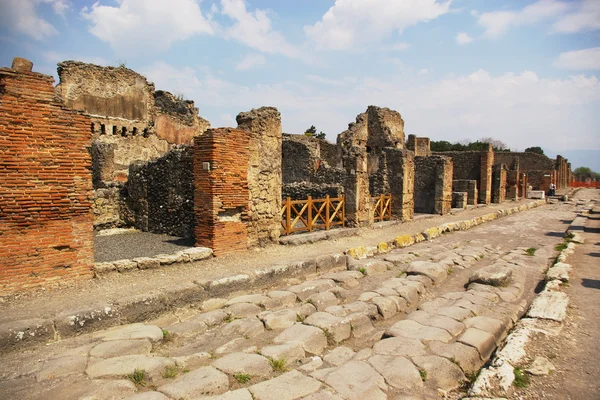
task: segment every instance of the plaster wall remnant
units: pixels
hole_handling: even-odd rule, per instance
[[[273,107],[263,107],[238,114],[237,118],[238,128],[250,132],[248,155],[248,186],[249,194],[248,227],[248,246],[264,245],[277,240],[280,236],[281,222],[280,212],[282,203],[282,138],[281,117],[279,111]]]
[[[91,157],[88,148],[91,142],[90,119],[80,112],[70,110],[56,94],[52,77],[31,71],[32,63],[23,59],[16,59],[13,63],[14,69],[0,68],[0,124],[2,131],[0,140],[0,199],[0,296],[25,289],[53,283],[92,277],[93,255],[93,233]]]
[[[414,208],[417,213],[439,214],[444,215],[450,212],[452,205],[452,189],[453,167],[451,158],[442,156],[432,156],[430,157],[415,157],[414,201]]]

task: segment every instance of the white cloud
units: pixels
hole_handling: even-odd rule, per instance
[[[236,65],[236,70],[247,70],[266,63],[266,60],[264,56],[259,54],[250,54],[243,57],[241,61]]]
[[[198,34],[213,34],[214,30],[210,22],[203,15],[196,0],[119,0],[117,7],[100,5],[97,1],[89,10],[86,6],[82,11],[82,16],[92,23],[88,30],[101,40],[109,43],[114,50],[121,54],[138,54],[150,49],[166,50],[174,41],[183,40]]]
[[[42,40],[54,35],[59,33],[52,24],[39,16],[36,9],[42,3],[51,5],[55,13],[64,17],[65,11],[69,8],[67,0],[2,0],[2,10],[0,13],[0,24],[7,27],[11,30],[30,37],[37,40]]]
[[[569,14],[563,16],[553,24],[553,31],[561,33],[574,33],[583,31],[596,30],[600,29],[600,1],[596,0],[583,0],[577,10]]]
[[[579,70],[600,70],[600,47],[594,47],[596,48],[591,48],[566,52],[561,53],[554,63],[555,66],[562,69]]]
[[[464,32],[461,32],[457,34],[456,38],[456,42],[460,45],[465,45],[470,43],[474,40],[473,39],[471,36]]]
[[[373,42],[380,40],[395,32],[401,33],[405,29],[416,24],[429,21],[449,12],[450,6],[450,1],[426,0],[413,1],[401,0],[392,1],[386,0],[336,0],[335,4],[324,14],[321,20],[311,26],[305,26],[305,34],[315,42],[318,48],[343,50],[348,49],[359,44]]]
[[[492,38],[497,38],[506,32],[509,28],[514,26],[529,25],[557,17],[565,13],[571,6],[569,3],[557,0],[538,0],[537,2],[525,7],[519,11],[497,11],[487,12],[479,14],[477,23],[485,29],[485,36]]]
[[[77,55],[70,53],[63,53],[55,51],[44,51],[42,54],[43,61],[55,64],[64,61],[69,60],[73,60],[105,66],[110,65],[109,61],[102,57],[81,55]]]
[[[420,76],[426,75],[431,72],[429,69],[425,68],[421,69],[420,69],[417,74]]]
[[[190,68],[177,68],[159,62],[145,71],[150,78],[155,79],[158,88],[185,93],[188,98],[195,100],[202,116],[209,119],[213,126],[231,125],[230,118],[224,118],[252,108],[267,105],[278,107],[282,114],[284,132],[299,133],[313,124],[328,134],[328,139],[335,141],[336,135],[344,130],[351,121],[370,104],[389,107],[400,111],[410,132],[436,140],[479,139],[483,134],[502,140],[512,148],[523,148],[539,145],[567,150],[580,148],[582,143],[588,143],[591,148],[600,149],[595,129],[600,123],[600,117],[596,111],[600,106],[600,84],[597,77],[580,75],[564,79],[545,79],[530,71],[497,75],[481,70],[462,76],[455,76],[440,80],[423,82],[412,77],[394,74],[369,77],[332,79],[309,75],[299,82],[288,81],[266,85],[261,84],[241,85],[216,77],[208,71],[203,72]]]
[[[392,45],[383,46],[383,50],[394,51],[402,51],[407,50],[410,46],[410,44],[403,42],[397,42],[399,43],[390,44]]]
[[[271,26],[271,21],[268,15],[268,11],[257,9],[252,12],[247,11],[244,0],[221,0],[222,13],[235,21],[235,23],[225,31],[225,37],[236,40],[254,49],[267,53],[275,53],[282,54],[289,57],[296,58],[300,57],[299,51],[293,46],[289,44],[281,33],[273,30]]]

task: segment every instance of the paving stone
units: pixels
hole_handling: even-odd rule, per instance
[[[359,271],[342,271],[325,275],[324,278],[331,279],[338,283],[342,283],[351,288],[356,286],[360,283],[358,282],[364,275]]]
[[[475,316],[480,315],[486,312],[489,308],[489,307],[479,305],[471,303],[470,301],[464,300],[459,300],[452,306],[457,307],[458,307],[466,309],[472,312]]]
[[[398,389],[409,390],[414,390],[423,387],[423,382],[419,372],[415,365],[405,357],[397,356],[373,355],[368,361],[375,369],[378,372],[384,377],[386,382],[391,386]]]
[[[336,394],[330,391],[325,390],[321,390],[310,395],[302,398],[302,400],[344,400],[343,398]]]
[[[407,316],[407,319],[416,321],[423,325],[430,326],[443,329],[455,337],[459,335],[465,328],[464,324],[453,319],[445,316],[431,314],[424,311],[416,311]]]
[[[413,254],[407,253],[392,253],[383,257],[384,260],[393,263],[397,269],[400,269],[403,273],[408,267],[408,263],[412,262],[417,257]]]
[[[386,399],[387,396],[382,392],[388,389],[383,377],[372,367],[367,363],[363,361],[351,361],[337,368],[326,376],[325,382],[343,397],[349,400],[360,399],[366,400],[377,399]]]
[[[359,271],[365,275],[369,276],[386,272],[389,269],[393,268],[393,264],[382,260],[372,259],[368,259],[364,260],[353,261],[350,265],[349,263],[348,269],[352,271]]]
[[[416,308],[416,304],[411,307],[410,308],[408,302],[403,298],[399,296],[395,296],[394,295],[385,297],[391,300],[395,303],[397,312],[409,312],[409,309],[413,309]]]
[[[200,399],[205,400],[253,400],[252,396],[248,389],[242,388],[244,389],[233,390],[235,391],[229,391],[223,394],[215,396],[203,397]]]
[[[277,360],[285,359],[287,365],[292,365],[305,357],[305,352],[301,344],[302,343],[293,342],[279,345],[273,345],[264,347],[259,351],[263,356]]]
[[[288,291],[271,291],[266,294],[280,306],[292,306],[296,304],[297,298],[296,294]],[[265,304],[265,308],[269,310],[268,305],[276,304],[266,301]]]
[[[345,308],[344,307],[339,305],[334,306],[327,307],[327,308],[323,311],[339,317],[344,317],[348,315],[349,311]]]
[[[126,398],[125,400],[169,400],[169,398],[160,392],[151,391],[149,392],[145,392],[136,394],[132,396]]]
[[[248,354],[241,352],[232,353],[222,357],[213,362],[214,367],[222,371],[231,375],[238,374],[248,374],[252,376],[266,377],[272,374],[272,369],[267,358],[256,354]]]
[[[487,360],[495,348],[495,341],[493,336],[487,332],[474,328],[468,328],[457,340],[458,342],[474,347],[479,353],[482,359],[483,360]]]
[[[357,301],[366,302],[367,302],[376,297],[380,297],[380,295],[378,293],[369,291],[370,292],[364,292],[360,294],[357,300]]]
[[[319,390],[322,386],[321,382],[312,378],[308,377],[297,371],[292,371],[271,379],[251,386],[247,389],[252,393],[254,400],[295,400],[311,394]]]
[[[250,303],[258,306],[262,304],[270,299],[268,296],[257,294],[253,294],[249,295],[238,296],[233,298],[226,302],[227,307],[234,304],[245,303]]]
[[[229,387],[229,381],[227,375],[210,366],[197,369],[182,375],[174,381],[159,387],[157,390],[174,399],[187,398],[196,398],[213,395],[218,395],[227,391]]]
[[[468,285],[468,291],[470,292],[472,291],[480,293],[489,293],[496,294],[500,292],[502,288],[500,288],[475,282],[473,282]]]
[[[298,316],[294,310],[290,309],[282,309],[284,310],[272,311],[274,312],[268,311],[264,312],[258,315],[259,319],[262,320],[266,328],[272,330],[285,329],[294,325],[297,321]]]
[[[547,375],[551,373],[557,368],[553,365],[550,361],[544,357],[536,357],[534,361],[527,367],[525,371],[531,375],[538,376]]]
[[[349,338],[351,334],[351,327],[349,321],[344,318],[334,316],[324,312],[318,312],[311,315],[304,320],[304,324],[315,326],[322,329],[330,334],[333,341],[337,343]]]
[[[360,301],[356,301],[351,303],[345,304],[343,307],[348,310],[349,313],[363,313],[372,318],[376,317],[378,315],[378,311],[377,306],[373,304]]]
[[[392,318],[397,312],[397,308],[395,303],[393,300],[383,297],[379,296],[371,299],[371,302],[376,305],[379,313],[384,319]]]
[[[445,267],[441,265],[429,262],[423,261],[414,261],[409,264],[407,271],[408,275],[422,275],[427,277],[431,279],[435,284],[439,284],[447,278],[447,271]]]
[[[248,339],[242,337],[238,337],[228,342],[213,350],[213,355],[221,355],[228,354],[234,352],[239,352],[249,344]]]
[[[152,325],[146,325],[142,323],[136,323],[134,324],[124,325],[97,332],[91,335],[94,338],[98,338],[107,341],[115,340],[148,339],[153,342],[162,341],[163,337],[163,332],[158,326]]]
[[[96,358],[108,358],[126,355],[143,354],[149,354],[152,349],[152,343],[147,339],[138,339],[136,340],[118,340],[107,342],[103,342],[96,345],[91,349],[89,355]]]
[[[408,304],[415,304],[419,302],[419,294],[417,289],[413,286],[403,285],[405,286],[398,286],[394,287],[395,291],[402,297],[407,300]]]
[[[87,363],[87,357],[75,355],[75,356],[62,357],[45,362],[41,369],[36,373],[36,379],[38,382],[60,378],[75,374],[80,374],[85,371]]]
[[[324,332],[320,329],[316,327],[302,324],[297,324],[281,332],[272,342],[276,344],[281,344],[297,342],[301,344],[305,352],[316,355],[320,355],[327,346],[327,339]]]
[[[307,298],[314,294],[326,291],[331,288],[335,287],[335,282],[330,279],[319,279],[317,280],[309,281],[296,285],[289,287],[288,290],[289,291],[296,294],[298,298],[302,301],[306,301]]]
[[[324,356],[323,360],[331,365],[338,366],[343,364],[352,359],[356,353],[351,349],[344,346],[340,346],[333,349]]]
[[[328,290],[327,292],[334,294],[338,300],[343,301],[353,295],[352,294],[351,291],[348,290],[338,286]]]
[[[260,307],[254,304],[248,303],[234,303],[234,304],[223,309],[227,313],[228,313],[230,317],[237,318],[242,318],[255,317],[263,311]]]
[[[43,399],[117,399],[121,399],[134,394],[137,390],[136,386],[127,379],[110,380],[102,379],[95,379],[93,380],[85,380],[75,381],[65,380],[54,386],[50,390],[43,392]]]
[[[455,301],[447,299],[440,297],[431,300],[423,303],[418,306],[419,310],[426,311],[430,313],[435,313],[439,308],[452,306],[455,302]]]
[[[526,315],[532,318],[548,319],[561,322],[566,318],[566,310],[568,305],[569,299],[565,292],[555,292],[543,291],[542,293],[535,297]]]
[[[413,357],[413,362],[421,369],[425,370],[427,374],[427,384],[432,385],[437,388],[446,391],[456,389],[462,386],[466,379],[461,369],[453,363],[447,359],[442,357],[431,355],[433,356],[423,356]]]
[[[323,362],[322,358],[317,356],[313,356],[308,359],[307,360],[304,364],[299,367],[298,370],[307,373],[311,373],[315,371],[320,368],[323,364]]]
[[[415,321],[409,320],[402,320],[397,322],[386,330],[386,335],[391,336],[417,339],[427,341],[436,340],[447,343],[453,340],[452,336],[447,331],[443,329],[422,325]]]
[[[177,366],[183,369],[187,369],[189,370],[196,369],[200,367],[208,365],[212,360],[211,354],[207,352],[200,352],[185,356],[173,357],[174,360]]]
[[[466,373],[472,374],[479,371],[484,363],[481,359],[477,350],[472,347],[457,342],[451,343],[444,343],[436,341],[432,341],[427,344],[434,354],[448,359],[459,364],[457,365]]]
[[[411,338],[401,337],[392,337],[381,340],[373,346],[373,352],[376,354],[391,356],[404,356],[411,357],[425,355],[427,354],[425,345],[420,340]]]
[[[338,301],[337,297],[331,292],[321,292],[323,293],[318,293],[310,296],[306,301],[315,306],[318,311],[324,311],[327,307],[337,305]]]
[[[445,316],[456,320],[460,322],[464,320],[473,316],[473,314],[470,310],[460,307],[456,307],[450,306],[452,307],[441,307],[436,310],[434,314]]]
[[[202,321],[198,321],[194,319],[191,319],[165,326],[165,330],[174,335],[186,337],[197,335],[202,333],[208,330],[208,325]]]
[[[425,276],[421,275],[410,275],[405,278],[406,280],[406,284],[408,285],[412,283],[418,289],[419,293],[420,294],[424,293],[426,289],[433,286],[433,280]]]
[[[477,317],[470,318],[463,321],[467,328],[475,328],[489,333],[494,337],[497,344],[499,345],[504,338],[509,329],[507,325],[500,320],[488,317],[482,316],[475,316]]]
[[[374,334],[375,330],[371,321],[370,317],[365,314],[361,313],[354,313],[345,317],[344,319],[349,322],[351,329],[351,333],[353,337],[358,338],[363,338],[372,336]]]
[[[317,312],[316,307],[315,308],[312,304],[306,303],[305,304],[299,305],[293,308],[293,309],[297,314],[298,318],[303,319],[304,319],[309,316],[316,312]]]
[[[374,292],[378,293],[379,295],[384,297],[391,296],[397,296],[398,294],[393,288],[387,287],[381,287],[379,288],[374,290]]]
[[[362,361],[366,360],[372,356],[373,354],[373,350],[370,348],[365,348],[359,351],[358,351],[354,357],[354,360],[357,361]]]
[[[310,373],[310,376],[324,383],[329,374],[337,370],[338,367],[331,367],[327,368],[323,368],[315,370],[314,371]]]
[[[217,325],[223,322],[229,316],[222,310],[218,309],[200,314],[194,318],[190,319],[192,321],[203,322],[209,327]]]
[[[553,280],[559,280],[563,282],[568,282],[569,278],[569,275],[571,271],[571,266],[568,264],[559,262],[549,269],[546,274],[546,280],[550,281]]]
[[[259,335],[264,331],[264,327],[261,321],[256,318],[244,318],[242,319],[235,320],[225,325],[221,329],[221,334],[226,336],[228,335],[232,335],[248,337],[255,337]]]
[[[206,312],[220,309],[224,307],[227,303],[227,299],[219,298],[212,298],[203,302],[201,307],[202,311]]]
[[[161,357],[154,357],[142,355],[129,355],[100,360],[90,364],[84,372],[91,378],[101,378],[120,377],[131,374],[137,369],[144,369],[149,376],[158,376],[164,371],[165,367],[175,366],[175,361],[169,358]]]
[[[499,265],[489,265],[478,270],[473,272],[473,273],[469,279],[469,282],[474,282],[497,287],[504,287],[508,285],[511,281],[513,272],[511,268]]]

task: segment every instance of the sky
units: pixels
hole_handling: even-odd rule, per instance
[[[34,62],[34,70],[56,76],[56,63],[71,59],[103,65],[124,65],[146,76],[158,88],[194,100],[201,116],[209,120],[213,127],[234,126],[237,113],[262,106],[276,106],[281,112],[284,133],[302,133],[313,124],[332,141],[370,104],[399,110],[405,122],[405,133],[453,142],[491,137],[518,151],[538,145],[551,155],[568,152],[574,168],[583,163],[600,172],[600,0],[191,0],[0,0],[0,66],[9,66],[16,55]]]

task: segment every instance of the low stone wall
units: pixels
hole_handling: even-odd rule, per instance
[[[343,187],[340,185],[316,184],[305,182],[295,182],[297,183],[284,184],[282,188],[282,199],[284,200],[289,197],[293,200],[302,200],[307,199],[308,196],[312,196],[315,199],[325,198],[328,194],[331,197],[340,197],[343,193]]]

